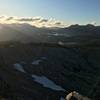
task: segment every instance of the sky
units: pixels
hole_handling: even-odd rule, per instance
[[[19,17],[31,17],[31,18],[35,17],[39,17],[50,20],[52,19],[54,20],[61,21],[65,24],[67,25],[72,24],[93,24],[100,25],[100,0],[0,0],[0,16],[6,16],[10,17],[14,16]]]

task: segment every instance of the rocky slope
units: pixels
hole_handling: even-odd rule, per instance
[[[32,44],[14,44],[0,45],[0,94],[1,96],[6,98],[10,98],[10,100],[40,100],[41,97],[41,100],[63,100],[66,96],[66,95],[74,90],[78,92],[83,95],[87,96],[94,100],[99,100],[100,96],[99,97],[100,91],[99,87],[100,73],[100,46],[84,46],[78,47],[80,46],[73,47],[54,46],[47,44],[49,45],[38,44],[40,45]]]
[[[70,27],[64,28],[48,28],[44,27],[40,28],[33,26],[32,26],[28,24],[21,24],[15,23],[17,24],[0,24],[0,42],[5,41],[9,41],[29,43],[30,42],[35,43],[33,42],[38,43],[36,42],[41,43],[58,43],[59,41],[66,42],[82,42],[91,41],[95,39],[97,40],[98,39],[99,41],[100,37],[100,26],[86,25],[71,25]]]

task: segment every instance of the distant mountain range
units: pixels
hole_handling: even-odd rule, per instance
[[[61,41],[64,42],[69,42],[84,41],[96,39],[99,39],[100,37],[100,26],[94,26],[90,24],[86,25],[72,25],[68,27],[64,28],[48,28],[44,27],[40,28],[33,26],[23,23],[25,24],[0,24],[0,41],[10,41],[27,42],[48,42],[53,43]]]

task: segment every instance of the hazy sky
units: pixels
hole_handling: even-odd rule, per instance
[[[59,20],[61,20],[67,23],[71,22],[72,23],[77,23],[81,24],[88,23],[93,23],[95,22],[100,25],[100,0],[0,0],[0,13],[1,17],[3,15],[10,16],[27,17],[31,17],[40,16],[44,18],[53,18]]]

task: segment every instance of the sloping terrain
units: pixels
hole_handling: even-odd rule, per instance
[[[96,99],[96,100],[100,100],[98,98],[100,98],[99,94],[100,92],[99,88],[100,72],[100,46],[96,46],[70,47],[65,47],[44,45],[24,44],[6,44],[8,45],[0,46],[0,93],[1,96],[6,98],[10,98],[10,100],[59,100],[63,100],[68,93],[74,90],[80,93],[93,99],[94,100],[94,97],[98,99]]]
[[[39,28],[28,24],[21,24],[15,23],[17,24],[0,24],[0,42],[5,41],[9,41],[29,43],[31,42],[34,43],[58,43],[59,41],[66,42],[64,43],[69,42],[85,42],[92,41],[96,39],[96,40],[98,39],[99,41],[100,37],[100,26],[86,25],[71,25],[70,27],[64,28],[49,28],[43,27]]]

